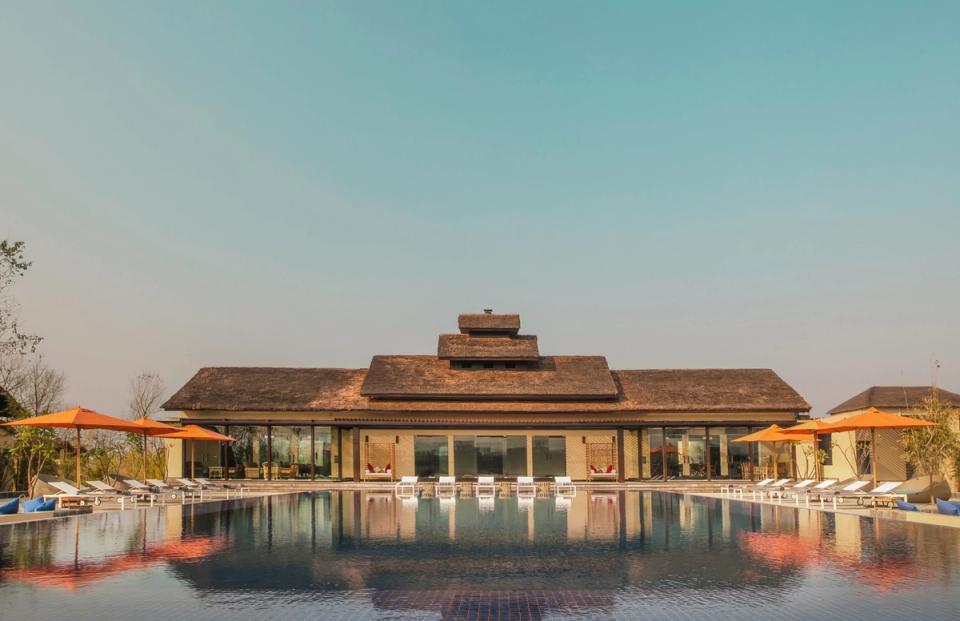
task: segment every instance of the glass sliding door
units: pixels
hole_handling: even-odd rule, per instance
[[[455,436],[454,441],[454,462],[457,476],[488,475],[511,476],[524,475],[526,471],[526,436]]]
[[[533,436],[532,441],[533,476],[562,476],[566,474],[566,438],[562,436]]]
[[[721,470],[725,470],[723,464],[721,453],[721,440],[726,431],[722,428],[708,428],[706,441],[707,445],[707,474],[710,479],[722,478]]]
[[[695,479],[703,479],[707,478],[706,457],[706,437],[705,428],[701,427],[687,429],[686,435],[686,443],[685,462],[683,471],[683,475],[688,478]]]
[[[448,474],[448,445],[446,436],[415,436],[414,442],[415,464],[415,475],[422,477],[434,477]]]
[[[310,477],[311,453],[311,429],[307,426],[273,426],[271,430],[273,463],[271,469],[272,479],[301,479]]]
[[[721,444],[721,451],[725,450],[726,456],[723,462],[725,468],[721,469],[721,477],[733,479],[752,479],[751,464],[751,457],[752,443],[746,443],[734,442],[734,440],[748,435],[749,429],[745,427],[729,427],[724,429]]]
[[[666,449],[664,441],[664,434],[662,428],[651,428],[645,431],[647,435],[649,448],[649,472],[643,473],[651,479],[663,479]]]
[[[236,440],[231,445],[232,462],[235,464],[234,471],[230,473],[231,478],[241,478],[254,479],[263,478],[263,472],[260,466],[268,461],[268,431],[266,426],[252,426],[230,425],[230,435]]]
[[[331,478],[332,474],[332,431],[330,427],[315,426],[314,429],[314,453],[315,477]]]
[[[673,478],[684,476],[685,468],[680,467],[685,465],[685,457],[686,453],[683,445],[685,432],[684,428],[666,428],[665,433],[665,442],[662,448],[664,457],[666,461],[666,472],[667,478]]]

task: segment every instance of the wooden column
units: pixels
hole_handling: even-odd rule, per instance
[[[624,482],[625,478],[625,462],[624,439],[624,429],[620,426],[617,430],[617,482]]]
[[[638,480],[643,480],[643,462],[642,439],[642,429],[639,427],[636,428],[637,440],[637,454]],[[649,438],[648,440],[648,447],[649,445]]]
[[[706,481],[712,481],[712,475],[711,470],[712,466],[711,449],[710,443],[711,437],[711,430],[709,426],[705,426],[705,435],[704,437],[705,447]]]
[[[272,480],[272,469],[273,465],[272,446],[272,426],[267,425],[267,430],[268,439],[267,446],[267,454],[268,466],[266,472],[266,480]]]
[[[316,476],[316,469],[315,458],[316,454],[315,447],[315,426],[311,424],[310,431],[310,476],[311,480],[315,480]]]
[[[360,427],[353,427],[352,431],[353,439],[353,479],[355,483],[360,481]]]

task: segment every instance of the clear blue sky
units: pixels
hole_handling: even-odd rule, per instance
[[[492,2],[5,3],[0,29],[0,236],[27,240],[34,266],[16,290],[26,327],[44,336],[43,355],[68,375],[68,400],[113,413],[122,406],[128,378],[143,370],[157,370],[173,390],[203,365],[365,366],[374,353],[430,353],[438,332],[454,330],[456,313],[489,307],[521,313],[525,331],[538,334],[545,353],[606,353],[613,368],[772,366],[821,412],[872,384],[930,384],[933,359],[942,360],[941,385],[960,391],[960,65],[960,2],[869,2],[782,3]]]

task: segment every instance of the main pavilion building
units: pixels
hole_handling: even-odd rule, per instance
[[[191,465],[211,478],[388,480],[414,474],[426,478],[450,474],[466,480],[481,474],[500,477],[568,475],[578,480],[751,478],[770,468],[775,458],[786,473],[792,456],[788,449],[777,455],[732,440],[773,423],[788,426],[811,408],[801,396],[770,369],[694,369],[610,370],[604,356],[541,356],[537,336],[520,334],[520,315],[485,313],[459,315],[459,333],[439,335],[436,355],[375,355],[366,369],[319,368],[203,367],[163,407],[180,413],[180,422],[202,425],[236,438],[230,445],[171,443],[169,475],[189,474]]]

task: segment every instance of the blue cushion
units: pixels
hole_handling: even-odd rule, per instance
[[[41,497],[40,497],[24,502],[22,506],[24,513],[30,513],[34,512],[44,503],[44,499]]]
[[[52,511],[56,509],[57,501],[56,497],[51,499],[41,504],[35,511],[39,512],[46,511]]]
[[[19,503],[19,498],[13,498],[13,499],[1,505],[0,506],[0,515],[10,515],[18,513]]]
[[[909,503],[899,499],[898,498],[895,502],[898,508],[905,511],[918,511],[918,507],[914,504]]]
[[[947,501],[936,499],[936,505],[939,513],[946,515],[960,516],[960,508],[954,503]]]

